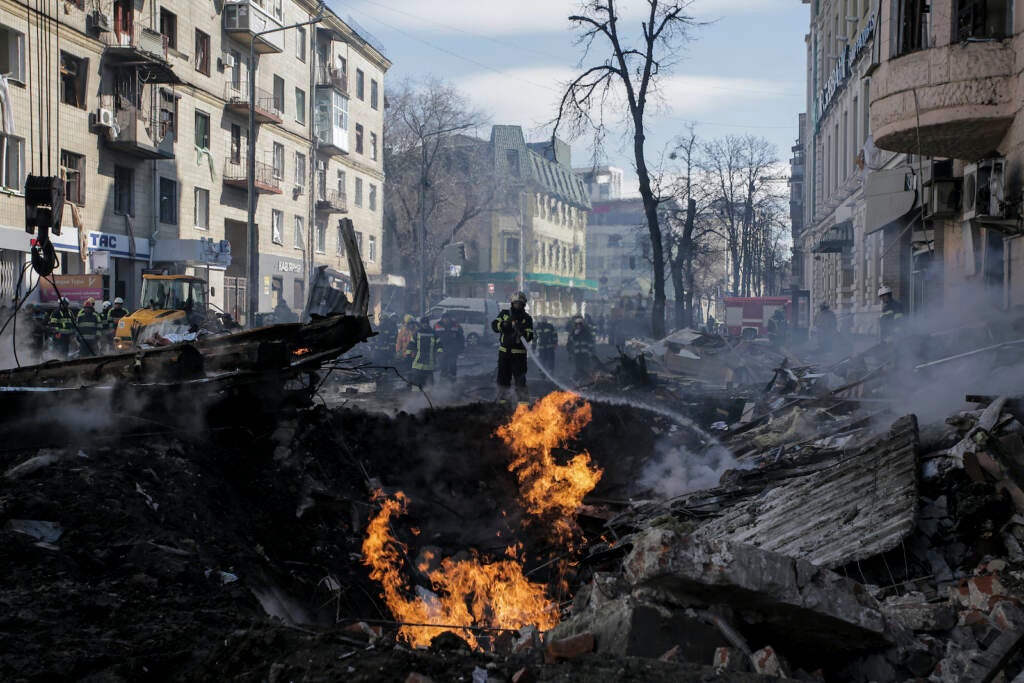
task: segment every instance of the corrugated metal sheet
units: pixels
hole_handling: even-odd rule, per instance
[[[873,442],[832,466],[798,478],[766,491],[758,497],[730,508],[722,515],[701,526],[697,534],[740,542],[806,560],[818,566],[833,568],[880,554],[894,548],[914,529],[918,507],[917,474],[918,432],[916,418],[911,414],[894,423],[887,437]]]

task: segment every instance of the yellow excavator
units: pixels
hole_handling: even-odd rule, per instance
[[[114,346],[117,351],[131,351],[141,342],[146,342],[157,333],[164,335],[173,332],[185,332],[194,325],[205,320],[208,311],[207,284],[203,278],[187,275],[166,275],[144,274],[140,302],[141,308],[123,317],[118,321],[114,336]]]

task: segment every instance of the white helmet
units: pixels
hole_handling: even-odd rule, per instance
[[[113,301],[114,304],[122,304],[125,302],[124,301],[122,297],[118,296]]]
[[[885,285],[879,287],[877,294],[878,297],[881,297],[885,295],[891,295],[893,292],[891,288]]]
[[[112,305],[110,301],[103,301],[101,307],[101,309],[105,311],[105,310],[109,309]]]

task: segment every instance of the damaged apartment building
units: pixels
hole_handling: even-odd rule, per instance
[[[878,288],[885,285],[916,315],[931,310],[953,313],[993,311],[1017,305],[1024,294],[1024,280],[1013,266],[1021,257],[1021,169],[1024,123],[1020,116],[1019,40],[1023,19],[1008,0],[803,0],[811,5],[811,30],[807,37],[809,114],[803,135],[807,168],[805,226],[794,247],[802,252],[803,285],[811,290],[814,306],[827,301],[838,313],[842,330],[870,333],[877,331]]]
[[[123,296],[131,307],[137,301],[142,270],[194,273],[208,279],[210,302],[246,322],[250,287],[258,288],[258,312],[271,311],[281,299],[297,311],[303,308],[312,274],[319,264],[347,271],[338,221],[345,213],[356,223],[369,276],[379,285],[388,279],[381,271],[384,75],[391,64],[369,36],[327,9],[314,24],[319,8],[312,0],[226,0],[209,4],[175,0],[80,0],[54,4],[0,3],[0,72],[6,73],[2,192],[0,204],[0,294],[8,301],[31,248],[25,230],[22,191],[26,174],[60,175],[65,179],[67,205],[62,235],[52,237],[60,258],[59,274],[102,274],[105,299]],[[247,218],[249,110],[253,110],[256,209],[251,232]],[[255,98],[249,99],[249,73],[255,74]],[[258,267],[250,267],[250,254],[258,254]]]

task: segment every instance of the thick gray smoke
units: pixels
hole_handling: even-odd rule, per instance
[[[737,468],[737,461],[729,450],[716,444],[709,447],[699,454],[694,453],[683,446],[666,442],[659,443],[657,456],[648,463],[638,479],[638,484],[646,491],[652,492],[665,499],[669,499],[688,493],[718,486],[721,476],[726,470]]]

